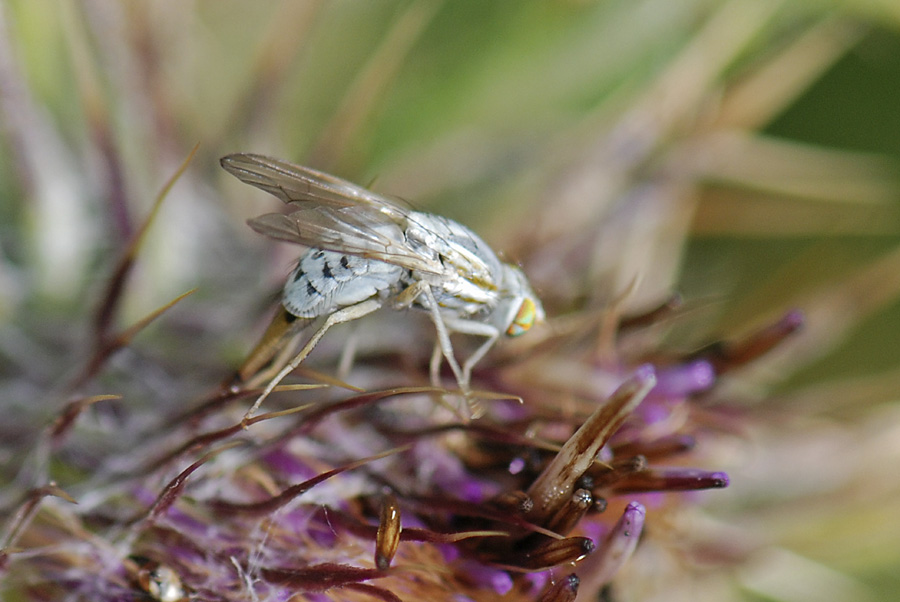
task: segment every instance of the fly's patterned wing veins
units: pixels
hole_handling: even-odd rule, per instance
[[[409,269],[434,274],[443,274],[444,268],[435,252],[410,247],[404,235],[412,213],[399,205],[357,186],[326,174],[259,155],[236,154],[224,157],[221,162],[225,169],[243,181],[277,196],[296,210],[288,214],[268,214],[249,220],[248,224],[257,232],[273,238],[317,248],[383,261]]]
[[[409,211],[395,202],[349,182],[328,174],[262,155],[246,153],[239,153],[222,157],[221,162],[222,167],[242,181],[272,194],[288,204],[308,202],[340,208],[358,205],[366,205],[375,210],[393,218],[395,222],[401,221]]]

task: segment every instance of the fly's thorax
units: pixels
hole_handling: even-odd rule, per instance
[[[313,318],[329,314],[341,308],[361,302],[376,295],[387,295],[399,283],[405,271],[402,267],[384,262],[326,250],[310,249],[301,258],[285,284],[282,302],[287,311],[296,317]]]
[[[544,321],[545,317],[544,311],[540,301],[532,289],[525,275],[518,267],[508,264],[502,264],[503,277],[497,305],[490,317],[491,323],[501,332],[510,337],[518,336],[525,333],[535,324]]]
[[[413,270],[405,273],[401,280],[401,288],[405,289],[418,283],[426,283],[437,305],[438,311],[450,318],[465,318],[489,315],[496,303],[497,299],[496,291],[489,296],[479,292],[478,296],[475,300],[469,295],[464,294],[463,289],[467,288],[459,278],[450,278],[425,272],[420,272]],[[416,308],[426,310],[430,309],[428,297],[420,293],[412,302],[412,306]]]
[[[485,288],[495,288],[499,284],[501,275],[501,263],[489,246],[476,234],[461,224],[442,216],[419,212],[413,212],[409,215],[405,234],[408,243],[428,253],[441,261],[447,269],[456,272],[459,276]]]
[[[459,317],[490,313],[499,300],[499,286],[503,276],[502,265],[488,245],[472,231],[452,220],[441,216],[413,211],[409,217],[406,232],[407,243],[421,253],[439,262],[444,270],[439,274],[412,272],[413,278],[426,282],[430,285],[437,303],[442,310]]]

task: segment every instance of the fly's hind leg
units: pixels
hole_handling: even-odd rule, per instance
[[[340,356],[337,371],[337,376],[339,380],[346,381],[354,363],[360,338],[358,329],[354,327],[350,332]]]
[[[343,308],[331,314],[289,363],[282,368],[270,381],[262,393],[243,417],[242,422],[245,428],[249,419],[283,379],[298,367],[313,349],[328,329],[338,324],[351,321],[362,317],[380,308],[382,304],[378,298],[371,298],[360,303]]]

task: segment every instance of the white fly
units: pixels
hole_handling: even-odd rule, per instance
[[[271,237],[309,247],[285,284],[282,302],[286,312],[301,319],[327,318],[305,346],[268,384],[245,417],[245,422],[284,377],[298,367],[329,327],[359,318],[387,304],[398,309],[412,306],[428,312],[438,333],[431,364],[431,378],[437,387],[441,355],[448,362],[462,392],[468,396],[471,371],[501,335],[516,336],[528,331],[534,323],[544,319],[543,308],[520,268],[500,261],[488,245],[469,229],[443,216],[418,212],[337,177],[261,155],[240,153],[222,157],[221,166],[240,180],[272,194],[289,205],[291,212],[266,214],[248,221],[253,230]],[[453,332],[486,337],[485,342],[459,367],[448,336]]]

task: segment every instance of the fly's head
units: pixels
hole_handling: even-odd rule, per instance
[[[502,264],[503,278],[500,294],[500,300],[492,315],[492,321],[497,328],[507,336],[514,337],[525,333],[536,323],[543,322],[545,318],[544,311],[540,301],[532,289],[524,273],[517,267],[507,264]]]

